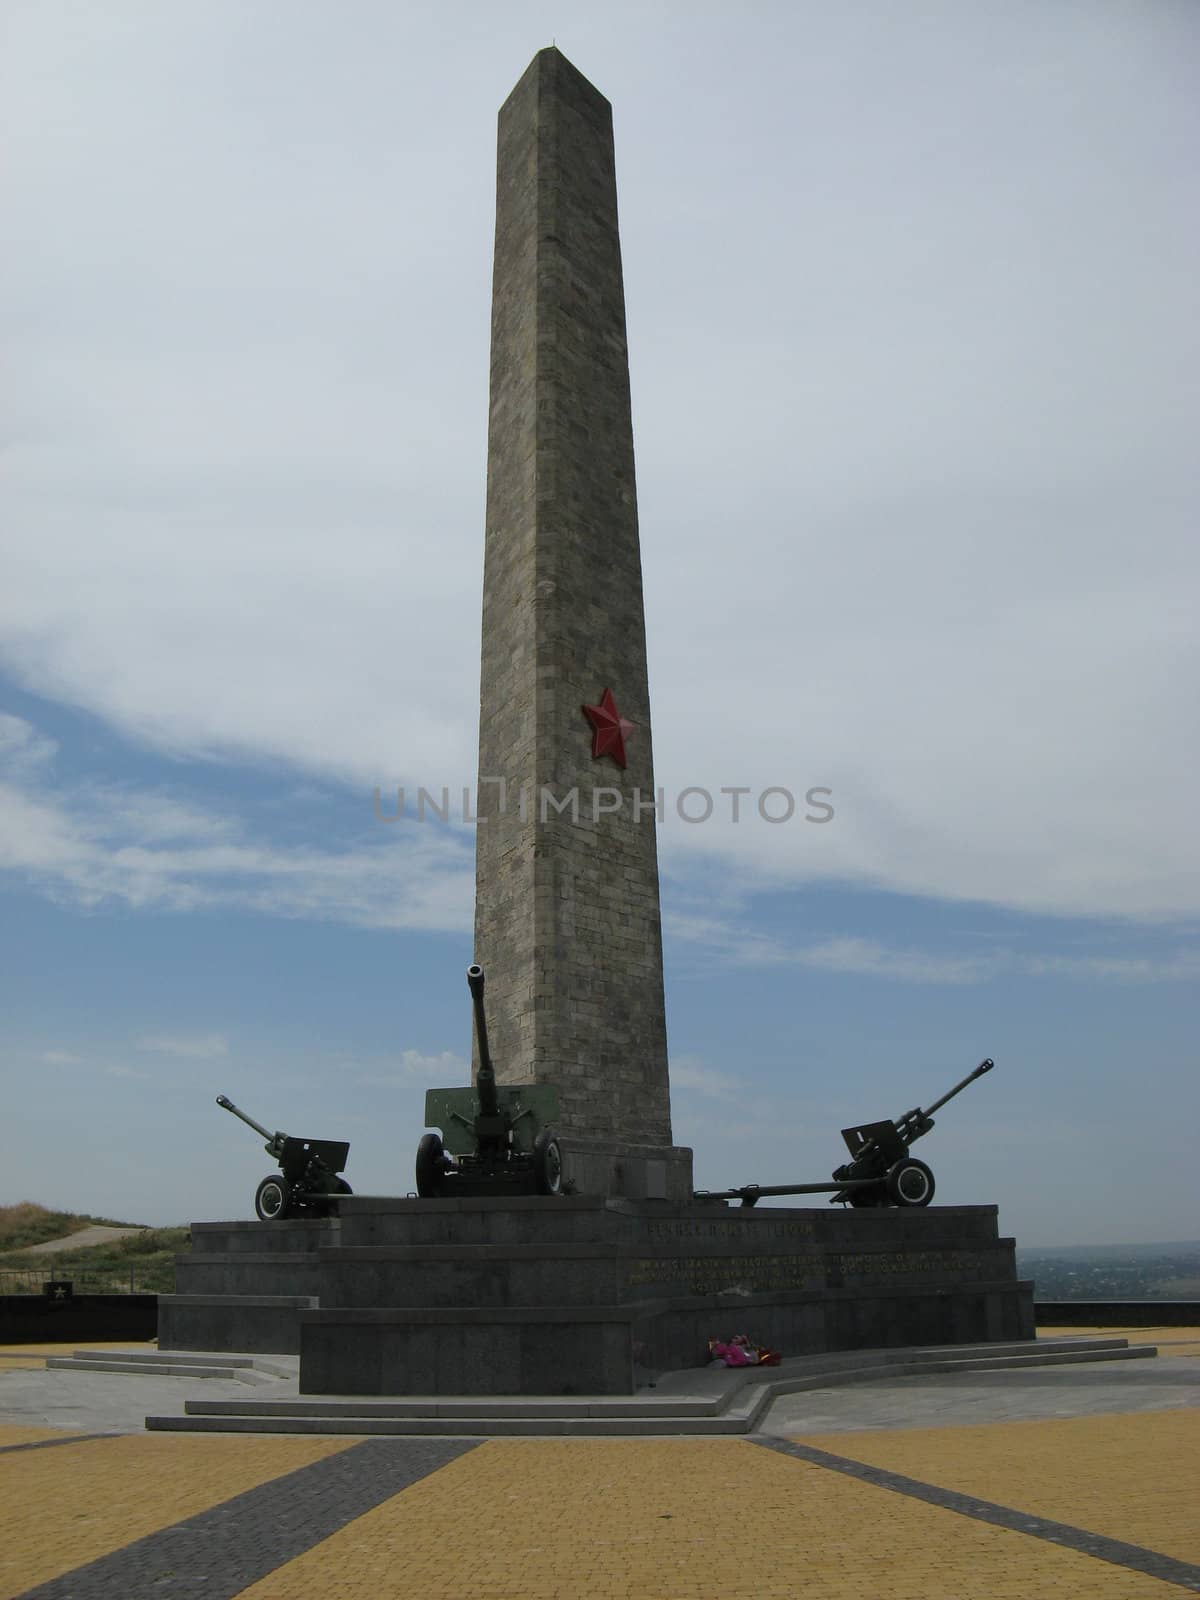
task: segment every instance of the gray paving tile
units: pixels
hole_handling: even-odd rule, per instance
[[[1200,1592],[1200,1565],[1186,1562],[1150,1549],[931,1484],[792,1441],[760,1435],[750,1437],[747,1442],[956,1513],[1068,1548],[1102,1561],[1161,1580],[1193,1592]]]
[[[25,1591],[17,1600],[155,1600],[165,1594],[199,1596],[206,1600],[227,1600],[325,1539],[356,1518],[476,1446],[473,1440],[372,1439],[268,1482],[200,1514],[156,1532],[73,1571]]]

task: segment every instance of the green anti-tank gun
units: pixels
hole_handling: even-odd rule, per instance
[[[474,964],[466,972],[473,1006],[479,1065],[475,1086],[429,1090],[426,1096],[425,1125],[440,1128],[442,1134],[426,1133],[419,1142],[416,1158],[416,1187],[421,1198],[450,1198],[485,1195],[558,1194],[565,1192],[561,1149],[549,1126],[558,1118],[558,1089],[548,1084],[498,1085],[490,1050],[483,1002],[484,971]]]
[[[331,1197],[353,1193],[350,1186],[340,1175],[348,1160],[349,1142],[298,1138],[278,1131],[272,1132],[242,1111],[224,1095],[217,1095],[217,1104],[240,1119],[264,1138],[266,1151],[280,1166],[282,1172],[269,1175],[259,1183],[255,1197],[255,1209],[260,1221],[274,1221],[296,1216],[319,1217],[329,1214]]]
[[[925,1163],[910,1154],[910,1145],[934,1127],[933,1113],[994,1067],[992,1058],[985,1058],[977,1067],[927,1108],[915,1108],[892,1120],[883,1120],[842,1129],[842,1136],[852,1160],[833,1170],[833,1182],[770,1186],[754,1184],[719,1192],[697,1191],[695,1198],[701,1201],[739,1200],[743,1206],[753,1207],[759,1199],[774,1196],[828,1193],[832,1203],[848,1204],[853,1207],[923,1207],[930,1204],[936,1187],[933,1172]]]

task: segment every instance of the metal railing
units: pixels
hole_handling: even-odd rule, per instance
[[[66,1270],[60,1274],[42,1269],[0,1269],[0,1295],[31,1295],[44,1296],[48,1282],[70,1282],[73,1294],[127,1294],[160,1292],[147,1282],[144,1273],[139,1285],[137,1268],[131,1267],[126,1271],[106,1272]]]

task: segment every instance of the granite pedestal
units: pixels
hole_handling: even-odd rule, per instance
[[[161,1348],[300,1353],[300,1392],[314,1394],[629,1394],[647,1373],[704,1365],[709,1337],[742,1333],[789,1356],[844,1350],[1033,1338],[1032,1284],[1017,1281],[1013,1240],[999,1237],[995,1206],[886,1210],[747,1209],[582,1197],[438,1200],[347,1197],[328,1221],[196,1225],[193,1255],[179,1258],[180,1293],[160,1299]]]

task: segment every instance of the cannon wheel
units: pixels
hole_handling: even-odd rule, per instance
[[[285,1219],[292,1211],[292,1191],[287,1179],[280,1174],[271,1174],[260,1182],[255,1195],[255,1210],[259,1219],[265,1222]]]
[[[935,1189],[934,1175],[928,1166],[917,1158],[905,1157],[893,1164],[887,1175],[887,1194],[896,1207],[921,1207],[929,1205],[933,1197]]]
[[[440,1194],[441,1179],[444,1168],[444,1147],[441,1137],[434,1133],[425,1133],[419,1141],[416,1157],[415,1174],[418,1195],[423,1198],[435,1198]]]
[[[563,1191],[563,1164],[561,1148],[556,1138],[547,1130],[542,1130],[537,1137],[533,1149],[533,1169],[538,1192],[545,1195],[561,1195]]]

